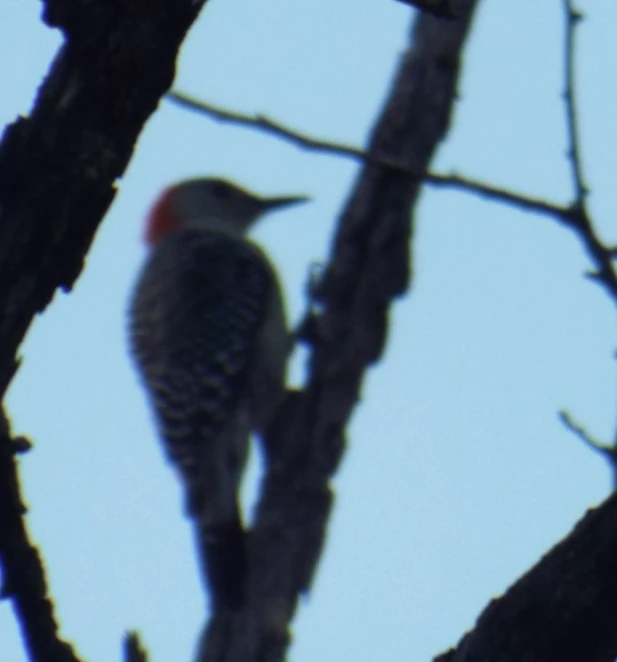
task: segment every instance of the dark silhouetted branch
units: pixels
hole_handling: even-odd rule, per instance
[[[21,117],[5,128],[0,144],[0,348],[0,385],[7,387],[17,349],[35,314],[46,307],[57,288],[70,289],[79,273],[95,232],[115,194],[115,182],[124,174],[140,130],[172,83],[179,46],[203,3],[184,0],[137,1],[128,3],[117,0],[106,2],[48,0],[43,3],[46,23],[63,31],[67,37],[43,83],[29,117]]]
[[[580,132],[577,108],[575,66],[575,44],[576,29],[584,16],[574,8],[572,0],[562,0],[565,16],[564,69],[564,101],[566,120],[568,147],[568,158],[572,173],[575,200],[571,207],[572,227],[593,262],[594,271],[591,275],[594,281],[601,285],[609,295],[613,302],[617,307],[617,273],[613,264],[613,248],[604,244],[596,232],[586,204],[586,199],[589,192],[584,178],[580,142]]]
[[[452,174],[424,173],[415,171],[406,163],[368,152],[353,146],[321,139],[306,134],[262,115],[250,115],[237,112],[200,100],[179,91],[171,91],[165,97],[181,106],[203,114],[217,120],[256,129],[286,140],[299,147],[356,160],[364,164],[375,165],[422,181],[427,184],[440,187],[456,189],[499,202],[504,202],[525,211],[534,212],[550,216],[561,221],[569,222],[574,215],[568,207],[523,195],[469,178]]]
[[[613,662],[617,657],[617,636],[614,625],[614,617],[617,612],[617,574],[614,561],[617,556],[617,493],[600,506],[589,511],[566,538],[549,552],[502,596],[491,601],[479,617],[473,630],[466,634],[455,648],[437,657],[434,662],[466,662],[473,660],[508,662],[582,662]]]
[[[0,409],[0,562],[3,573],[2,597],[11,600],[19,623],[26,653],[30,662],[80,662],[70,645],[58,638],[58,627],[52,603],[48,595],[48,590],[40,554],[29,538],[24,521],[25,508],[21,494],[17,469],[16,445],[11,437],[9,424],[4,412]]]
[[[289,626],[301,594],[309,590],[324,541],[333,498],[330,481],[339,464],[345,447],[345,428],[357,402],[367,368],[381,358],[388,329],[389,308],[394,300],[405,292],[410,278],[410,239],[414,230],[411,215],[421,187],[420,179],[374,162],[363,167],[338,225],[330,258],[312,295],[319,313],[309,312],[311,353],[305,390],[292,393],[268,435],[265,451],[265,475],[250,537],[250,574],[247,607],[240,612],[215,612],[203,638],[199,662],[282,662],[290,641]],[[455,100],[462,50],[476,5],[473,0],[461,0],[456,3],[457,21],[442,21],[422,13],[416,20],[391,93],[371,137],[368,151],[378,159],[393,160],[416,172],[424,172],[447,130]]]
[[[568,138],[568,155],[572,170],[573,183],[576,194],[577,206],[583,209],[589,192],[584,180],[580,142],[576,92],[575,62],[576,28],[583,18],[582,14],[574,9],[572,0],[563,0],[563,6],[565,13],[565,44],[564,48],[565,70],[565,82],[564,99],[566,114],[566,122]]]
[[[588,446],[593,450],[602,454],[615,454],[615,452],[612,448],[605,445],[595,439],[580,425],[575,422],[567,411],[559,411],[559,418],[566,428],[572,432]]]
[[[454,189],[506,204],[523,211],[536,213],[550,217],[574,232],[588,254],[594,266],[593,278],[606,290],[617,306],[617,278],[613,264],[615,248],[604,246],[596,234],[584,206],[577,202],[572,205],[563,205],[524,195],[463,176],[424,172],[415,169],[408,164],[388,153],[364,150],[350,145],[319,139],[291,128],[262,115],[251,115],[235,112],[194,98],[176,91],[168,93],[167,98],[182,106],[216,119],[263,131],[289,141],[302,148],[354,159],[368,166],[376,166],[424,183],[431,186]]]
[[[201,8],[203,1],[185,0],[132,1],[43,0],[43,20],[50,26],[61,30],[66,38],[41,86],[31,113],[5,128],[0,145],[0,400],[16,371],[16,352],[35,314],[46,308],[57,288],[70,289],[80,272],[95,232],[115,194],[115,182],[124,174],[141,129],[173,81],[176,57],[185,34]],[[24,510],[19,492],[15,454],[17,446],[12,440],[5,420],[0,433],[0,560],[4,582],[4,594],[12,599],[30,662],[78,662],[74,652],[59,637],[40,556],[28,540],[23,520]]]
[[[591,449],[603,456],[608,463],[613,474],[613,484],[617,486],[617,445],[612,445],[604,444],[594,438],[586,431],[584,427],[574,421],[568,412],[564,411],[559,411],[559,417],[564,426],[581,440]]]

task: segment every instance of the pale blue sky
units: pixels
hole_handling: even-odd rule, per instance
[[[411,294],[395,305],[385,360],[371,371],[351,428],[348,454],[336,481],[337,503],[327,546],[313,589],[295,622],[294,662],[345,660],[426,660],[458,640],[490,598],[499,594],[611,489],[606,466],[561,427],[555,412],[565,407],[600,437],[610,438],[616,425],[615,315],[602,290],[580,276],[589,265],[575,240],[554,222],[454,192],[425,190],[417,216],[415,282]],[[352,162],[306,152],[251,131],[217,124],[164,102],[146,127],[112,209],[99,232],[82,277],[71,296],[60,294],[34,325],[23,348],[24,363],[10,391],[9,402],[16,432],[32,435],[37,447],[22,461],[31,535],[43,550],[63,633],[91,661],[118,660],[120,638],[128,627],[141,630],[154,660],[189,660],[204,616],[188,525],[183,519],[175,476],[165,464],[126,350],[124,310],[143,255],[140,239],[143,214],[163,184],[201,173],[227,175],[264,194],[307,193],[315,202],[267,219],[256,233],[281,268],[293,319],[301,315],[308,264],[325,258],[336,218],[357,168]],[[316,135],[362,145],[389,84],[413,13],[395,0],[316,0],[312,2],[211,0],[185,45],[179,64],[177,89],[244,112],[261,112]],[[571,199],[562,104],[562,16],[560,0],[485,0],[468,47],[455,124],[434,165],[559,201]],[[606,238],[617,242],[614,218],[617,163],[615,0],[579,3],[591,13],[582,27],[578,66],[585,165],[592,190],[591,207]],[[8,0],[0,7],[1,123],[25,113],[58,45],[59,36],[38,23],[39,3]],[[9,602],[0,603],[0,644],[3,662],[24,661]]]

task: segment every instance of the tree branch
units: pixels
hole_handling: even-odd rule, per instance
[[[613,484],[617,486],[617,445],[612,445],[604,444],[593,437],[579,424],[575,422],[569,413],[563,410],[559,412],[559,417],[564,426],[582,441],[587,447],[603,456],[610,466],[613,476]]]
[[[178,49],[204,1],[184,0],[135,1],[43,0],[43,21],[61,30],[66,38],[41,86],[29,117],[21,117],[5,128],[0,144],[0,400],[16,371],[16,352],[35,314],[47,306],[58,287],[70,289],[81,270],[95,232],[115,194],[115,181],[123,175],[142,127],[172,83]],[[0,433],[0,558],[4,579],[4,594],[12,598],[30,662],[76,662],[77,658],[67,643],[60,641],[40,555],[27,539],[15,457],[6,420]]]
[[[114,184],[121,177],[129,161],[139,132],[172,82],[178,49],[202,2],[164,0],[154,3],[143,0],[127,3],[117,0],[106,2],[48,0],[44,4],[44,18],[48,25],[60,28],[67,37],[41,87],[29,118],[22,117],[5,129],[0,145],[0,374],[0,387],[8,386],[16,352],[35,314],[46,307],[58,287],[69,290],[79,274],[93,237],[116,192]]]
[[[499,187],[459,175],[423,172],[386,152],[366,151],[354,146],[320,139],[291,128],[263,115],[250,115],[236,112],[199,100],[180,92],[175,91],[168,94],[167,98],[181,106],[218,120],[262,131],[288,141],[302,148],[354,159],[368,166],[377,166],[393,173],[404,175],[414,180],[420,180],[428,185],[459,190],[497,202],[501,202],[527,212],[532,212],[550,217],[574,232],[594,265],[593,279],[602,285],[617,306],[617,277],[612,263],[615,258],[615,249],[604,245],[595,232],[585,206],[580,200],[571,205],[563,205],[524,195]]]
[[[559,412],[559,417],[564,426],[587,445],[591,449],[604,455],[610,454],[614,454],[614,450],[595,439],[579,424],[574,421],[568,412],[563,410]]]
[[[587,208],[586,200],[589,192],[584,179],[580,143],[575,82],[575,41],[576,29],[584,16],[574,8],[572,0],[562,0],[565,14],[565,42],[564,46],[565,72],[565,86],[564,97],[568,143],[568,155],[571,167],[575,196],[575,201],[571,206],[572,222],[571,226],[591,259],[595,270],[591,275],[594,281],[601,285],[617,307],[617,273],[613,264],[613,248],[605,245],[597,234]]]
[[[576,93],[575,86],[576,82],[575,71],[575,45],[576,29],[583,18],[582,14],[574,9],[572,0],[563,0],[563,6],[565,13],[565,44],[564,48],[565,70],[565,84],[564,99],[566,114],[566,122],[569,146],[568,155],[572,170],[572,175],[577,205],[581,210],[585,208],[586,198],[589,192],[584,180],[580,142]]]
[[[287,126],[262,114],[252,115],[236,112],[195,98],[179,91],[170,91],[165,97],[182,107],[195,111],[217,120],[262,131],[288,141],[301,148],[356,160],[364,164],[373,165],[418,179],[429,185],[460,190],[496,201],[506,203],[525,211],[547,215],[567,224],[571,223],[576,214],[568,207],[523,195],[473,179],[452,174],[430,173],[417,171],[409,167],[407,163],[371,153],[354,146],[318,138]]]
[[[11,599],[21,630],[25,649],[31,662],[80,662],[70,645],[59,639],[53,604],[49,597],[40,555],[35,546],[30,542],[24,520],[25,507],[21,496],[17,468],[15,443],[10,434],[9,423],[4,412],[0,408],[0,561],[3,571],[2,597]]]
[[[568,536],[548,553],[501,597],[491,601],[479,617],[473,630],[466,634],[456,647],[437,657],[434,662],[467,662],[471,660],[498,660],[502,662],[582,662],[614,662],[617,656],[617,640],[614,617],[617,612],[617,574],[614,567],[617,554],[617,493],[597,508],[589,510]]]
[[[575,91],[574,59],[575,53],[575,29],[583,16],[573,8],[572,0],[563,0],[566,17],[565,64],[565,101],[569,159],[571,164],[576,197],[574,204],[564,205],[526,196],[469,178],[453,175],[423,172],[394,157],[392,153],[382,151],[378,153],[372,149],[365,151],[357,147],[316,138],[291,128],[262,115],[253,116],[232,111],[201,101],[177,91],[171,92],[166,96],[173,102],[216,119],[260,130],[291,142],[300,147],[355,159],[367,165],[374,165],[421,180],[428,185],[457,189],[495,201],[505,203],[525,211],[538,213],[552,218],[574,231],[594,265],[593,280],[603,287],[617,307],[617,274],[614,267],[615,247],[605,246],[596,233],[586,208],[587,187],[584,182]]]
[[[322,549],[333,498],[330,481],[341,460],[345,444],[345,427],[358,399],[367,367],[379,360],[386,340],[390,304],[407,289],[410,273],[409,248],[413,225],[409,214],[418,197],[421,181],[406,174],[372,163],[363,168],[339,223],[329,262],[313,294],[321,313],[309,312],[312,348],[306,388],[291,395],[266,439],[266,473],[250,536],[248,605],[239,613],[216,612],[204,634],[199,662],[281,662],[289,643],[289,626],[300,595],[308,590]],[[461,53],[476,5],[475,0],[459,0],[455,6],[460,20],[445,22],[423,14],[418,16],[388,101],[370,140],[369,153],[402,163],[415,172],[424,172],[447,129],[455,100]]]

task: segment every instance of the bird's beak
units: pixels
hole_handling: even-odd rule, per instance
[[[261,199],[262,209],[262,213],[289,206],[310,201],[312,199],[307,196],[288,196],[286,197],[265,198]]]

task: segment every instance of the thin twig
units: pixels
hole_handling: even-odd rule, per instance
[[[576,124],[576,112],[573,100],[572,88],[568,82],[570,92],[565,96],[573,101],[567,101],[569,134],[571,145],[571,155],[578,194],[575,203],[567,206],[519,194],[509,190],[464,177],[437,173],[418,172],[405,163],[363,150],[351,145],[319,139],[291,128],[260,114],[250,115],[229,110],[194,98],[178,91],[168,92],[167,99],[181,106],[218,120],[263,131],[303,148],[352,159],[364,164],[370,164],[391,169],[422,181],[426,184],[460,190],[495,201],[505,203],[524,211],[537,213],[551,217],[575,232],[594,264],[594,281],[603,286],[617,306],[617,276],[612,264],[615,257],[615,247],[606,247],[596,235],[584,203],[584,195],[587,191],[582,178]],[[567,59],[570,62],[571,53],[569,49]],[[570,50],[571,36],[567,43]],[[580,16],[572,11],[573,16]],[[568,81],[572,82],[569,74]]]
[[[559,418],[566,428],[574,434],[588,446],[593,450],[605,456],[615,456],[615,448],[606,445],[592,437],[580,424],[576,423],[567,411],[563,410],[559,412]]]
[[[560,206],[559,204],[523,195],[469,178],[456,175],[447,175],[435,173],[426,173],[420,176],[425,182],[430,185],[456,189],[480,196],[494,201],[507,203],[524,211],[540,213],[554,218],[567,225],[571,225],[576,214],[571,208]]]
[[[576,85],[575,66],[576,28],[583,18],[583,14],[574,8],[572,0],[563,0],[563,5],[566,16],[565,35],[565,83],[564,98],[568,139],[569,144],[568,155],[571,164],[573,181],[576,194],[576,201],[580,209],[584,209],[586,196],[589,192],[584,180],[580,142],[578,115],[575,86]]]
[[[201,113],[219,121],[227,122],[260,130],[286,140],[302,148],[318,151],[384,167],[424,180],[427,184],[461,190],[500,202],[505,202],[525,211],[535,212],[550,216],[569,224],[574,214],[570,208],[554,203],[522,195],[465,177],[435,173],[421,173],[413,170],[405,163],[371,154],[355,146],[319,139],[284,125],[263,115],[250,115],[241,113],[198,100],[186,94],[176,91],[167,93],[167,99],[179,105]]]
[[[69,643],[61,639],[54,603],[50,596],[41,553],[31,542],[25,520],[26,510],[21,492],[14,442],[11,436],[9,422],[4,410],[0,407],[0,565],[2,569],[2,585],[0,589],[0,598],[10,598],[21,630],[25,652],[30,662],[80,662],[80,658]]]
[[[562,0],[565,17],[564,69],[565,79],[564,101],[568,142],[568,157],[571,168],[575,197],[575,201],[571,208],[573,213],[572,226],[593,262],[595,271],[592,276],[595,282],[603,286],[617,306],[617,274],[613,265],[614,255],[612,247],[607,247],[597,235],[587,209],[586,200],[589,192],[583,172],[579,130],[579,123],[576,96],[575,56],[576,40],[576,29],[583,17],[582,13],[575,9],[573,0]]]
[[[601,442],[596,439],[591,435],[579,424],[575,422],[568,412],[563,410],[559,412],[559,417],[564,426],[582,441],[587,446],[595,452],[599,453],[606,461],[609,465],[613,476],[613,484],[617,487],[617,443],[614,445],[608,445]]]
[[[179,105],[201,113],[219,121],[245,126],[265,132],[287,140],[298,146],[315,151],[322,151],[332,155],[336,155],[351,158],[365,162],[374,162],[397,171],[408,173],[410,169],[404,164],[388,159],[383,159],[369,154],[359,148],[341,143],[318,139],[286,126],[261,114],[251,115],[229,110],[204,101],[198,100],[186,94],[176,91],[171,91],[166,94],[167,99]]]

